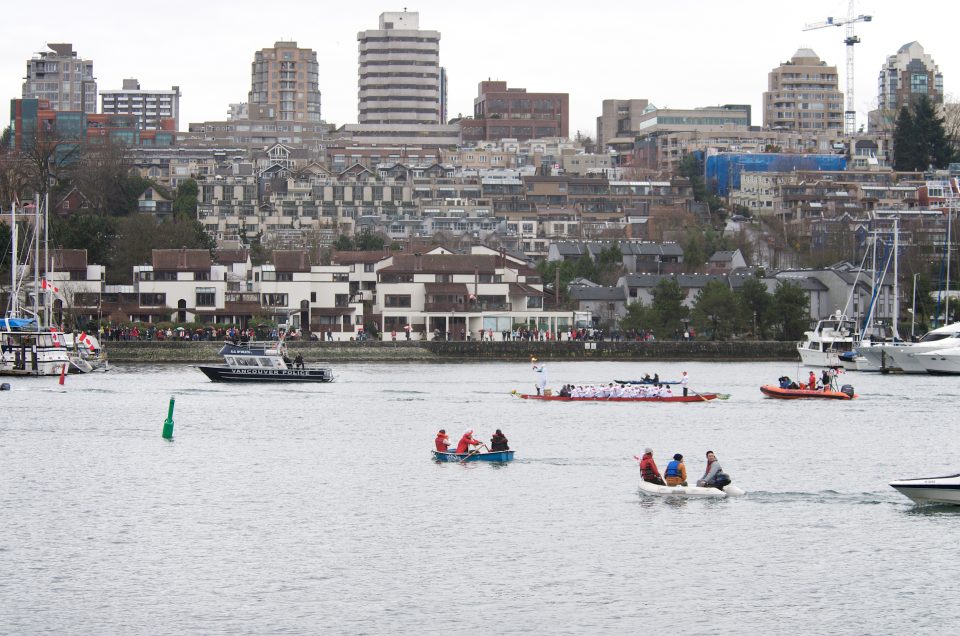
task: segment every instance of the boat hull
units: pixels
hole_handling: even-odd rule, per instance
[[[917,356],[928,373],[934,375],[960,375],[960,348],[954,348],[945,350],[928,353]]]
[[[217,382],[261,382],[270,383],[293,382],[318,382],[322,383],[334,381],[332,371],[328,368],[282,369],[270,368],[238,368],[225,365],[200,365],[196,367],[212,381]]]
[[[772,385],[764,385],[760,387],[761,392],[768,397],[780,399],[820,399],[849,400],[855,397],[859,397],[855,394],[852,396],[842,392],[830,390],[826,391],[821,390],[799,389],[785,389]]]
[[[643,494],[649,496],[676,497],[699,498],[725,498],[735,496],[741,496],[745,494],[743,490],[732,484],[725,486],[722,490],[710,487],[686,486],[664,486],[643,481],[639,483],[639,491]]]
[[[798,352],[800,356],[803,366],[812,367],[838,367],[842,365],[839,356],[839,352],[833,351],[819,351],[798,347]]]
[[[468,453],[443,452],[435,450],[432,452],[434,460],[441,462],[484,462],[505,463],[513,460],[515,451],[512,450],[470,454]]]
[[[703,393],[684,396],[680,395],[668,397],[576,397],[550,396],[514,393],[519,397],[523,399],[549,401],[574,402],[665,402],[674,403],[672,402],[692,403],[708,401],[718,398],[718,394],[714,393]]]
[[[889,485],[918,504],[941,504],[960,505],[960,475],[954,475],[945,477],[911,479],[892,482]]]

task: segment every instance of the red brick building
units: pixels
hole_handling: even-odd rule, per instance
[[[497,141],[506,138],[520,141],[552,137],[569,137],[569,93],[529,93],[523,88],[508,88],[506,81],[483,81],[479,83],[478,96],[474,102],[474,118],[461,121],[461,137],[464,142]]]

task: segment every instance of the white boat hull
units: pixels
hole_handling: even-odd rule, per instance
[[[722,490],[710,487],[685,486],[662,486],[648,482],[641,481],[639,487],[640,492],[645,495],[654,496],[673,496],[703,498],[725,498],[729,496],[741,496],[745,494],[743,490],[732,484],[728,485]]]
[[[916,357],[924,367],[927,373],[935,375],[960,375],[960,348],[953,348],[917,355]]]
[[[812,367],[840,367],[841,363],[837,352],[827,351],[827,352],[808,349],[798,346],[798,350],[803,366]]]
[[[889,485],[918,504],[945,504],[960,505],[960,474],[946,477],[911,479],[892,482]]]

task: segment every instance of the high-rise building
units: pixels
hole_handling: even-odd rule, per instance
[[[810,49],[800,48],[791,59],[771,71],[768,76],[768,90],[763,94],[764,105],[763,127],[779,130],[812,131],[835,130],[842,133],[844,122],[843,94],[839,89],[837,68],[824,62]]]
[[[383,12],[379,18],[379,28],[358,33],[359,49],[359,73],[358,124],[441,124],[441,70],[439,64],[439,50],[440,32],[419,29],[419,12]]]
[[[895,119],[901,107],[908,106],[922,96],[926,96],[935,104],[942,104],[944,100],[943,91],[943,77],[931,56],[925,53],[923,47],[918,42],[914,41],[901,46],[895,55],[889,56],[879,74],[877,110],[891,113],[890,118]],[[871,129],[875,121],[874,113],[871,113]]]
[[[602,150],[614,140],[621,137],[623,142],[632,144],[635,134],[639,132],[638,121],[651,107],[647,99],[630,99],[626,100],[614,99],[608,99],[602,101],[602,115],[597,118],[596,141],[597,147]]]
[[[319,88],[319,67],[316,53],[311,49],[298,47],[296,41],[278,41],[273,48],[266,48],[256,52],[252,67],[251,88],[248,99],[250,116],[281,121],[321,122],[321,94]]]
[[[142,90],[137,79],[123,79],[123,89],[101,91],[101,112],[105,114],[127,114],[137,116],[141,130],[179,130],[179,99],[181,94],[178,86],[174,86],[169,90]]]
[[[37,53],[33,58],[27,61],[27,73],[22,89],[22,96],[25,100],[34,98],[46,101],[52,110],[77,111],[96,114],[97,88],[96,80],[93,75],[93,61],[80,58],[71,43],[47,43],[48,50]]]
[[[565,93],[529,93],[523,88],[509,88],[506,81],[487,81],[479,82],[478,96],[474,101],[474,119],[461,121],[461,135],[464,142],[493,141],[510,138],[522,141],[554,137],[569,137],[569,95]]]

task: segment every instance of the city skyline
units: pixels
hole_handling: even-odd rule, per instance
[[[658,107],[689,108],[739,102],[753,106],[753,125],[762,125],[762,97],[769,72],[801,48],[812,48],[824,62],[839,69],[841,91],[845,88],[845,51],[842,27],[803,32],[804,24],[846,16],[847,1],[823,1],[777,11],[775,16],[762,2],[738,2],[735,11],[728,5],[690,0],[664,6],[618,5],[591,7],[589,13],[573,2],[555,2],[548,15],[535,5],[519,5],[493,0],[479,11],[464,5],[425,2],[405,9],[420,12],[420,28],[441,32],[440,64],[449,74],[448,118],[471,114],[479,82],[491,78],[535,92],[569,92],[572,137],[579,130],[592,137],[603,99],[645,98]],[[27,60],[49,43],[70,42],[81,58],[91,60],[99,91],[121,88],[123,79],[137,77],[145,90],[182,87],[180,129],[192,122],[225,119],[229,103],[246,102],[254,53],[283,39],[317,51],[323,120],[338,125],[357,122],[358,32],[375,29],[380,12],[402,11],[404,6],[381,5],[332,13],[323,5],[291,3],[281,12],[262,12],[259,4],[214,2],[194,6],[174,0],[166,13],[149,15],[149,22],[119,23],[110,12],[53,0],[43,15],[21,16],[17,27],[3,43],[0,61],[0,93],[6,109],[10,99],[20,97]],[[954,99],[953,78],[960,70],[960,54],[951,44],[950,26],[960,10],[944,2],[935,13],[910,13],[891,0],[859,1],[856,12],[873,15],[873,22],[856,25],[862,42],[856,47],[856,101],[858,126],[866,124],[866,113],[877,105],[877,77],[888,56],[910,41],[919,41],[941,70],[948,102]]]

